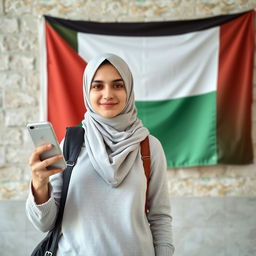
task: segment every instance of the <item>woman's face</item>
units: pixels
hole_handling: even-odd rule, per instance
[[[116,68],[110,64],[105,64],[100,66],[96,72],[93,78],[91,83],[90,94],[90,99],[91,105],[95,112],[99,114],[104,117],[111,118],[116,116],[122,112],[126,105],[127,95],[124,82],[122,78]]]

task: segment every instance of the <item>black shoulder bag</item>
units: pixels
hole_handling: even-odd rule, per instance
[[[63,150],[64,157],[67,161],[67,167],[63,173],[63,184],[59,209],[55,225],[53,229],[49,231],[47,235],[37,246],[32,252],[31,256],[56,256],[60,234],[63,215],[69,183],[72,171],[72,170],[75,165],[83,144],[84,140],[84,129],[81,127],[67,127]]]

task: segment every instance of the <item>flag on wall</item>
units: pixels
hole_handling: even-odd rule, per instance
[[[252,83],[254,44],[254,10],[243,13],[225,15],[196,20],[157,22],[119,23],[106,23],[68,20],[48,16],[44,16],[44,36],[41,41],[45,42],[43,65],[45,100],[45,118],[51,121],[60,141],[65,133],[65,127],[79,124],[83,118],[85,111],[82,92],[82,75],[88,61],[98,54],[107,52],[116,54],[123,58],[129,65],[134,76],[136,105],[138,110],[138,115],[144,124],[161,142],[165,151],[168,167],[174,167],[221,164],[252,164],[253,158],[251,131]]]

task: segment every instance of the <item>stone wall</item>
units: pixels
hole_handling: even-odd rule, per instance
[[[251,9],[256,9],[256,0],[160,0],[156,1],[150,0],[89,0],[85,1],[79,0],[0,0],[0,127],[0,199],[26,199],[28,183],[30,176],[30,171],[27,165],[28,157],[33,147],[24,127],[28,121],[39,120],[39,103],[40,95],[39,76],[38,21],[43,14],[73,19],[79,19],[99,21],[146,21],[188,19],[192,19],[230,13],[234,13]],[[178,197],[191,196],[256,196],[256,164],[243,166],[222,166],[198,167],[179,169],[172,169],[168,170],[170,195]],[[254,151],[256,153],[256,80],[254,75],[253,131]]]

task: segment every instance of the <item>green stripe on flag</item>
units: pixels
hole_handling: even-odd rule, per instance
[[[212,92],[206,94],[170,100],[160,101],[137,101],[136,106],[138,110],[138,116],[146,127],[150,130],[150,132],[160,140],[166,153],[168,167],[174,167],[217,164],[216,127],[216,92]]]
[[[70,46],[71,47],[77,52],[78,52],[77,32],[73,30],[67,28],[63,26],[52,23],[51,23],[48,21],[47,21],[50,26],[67,42]]]

